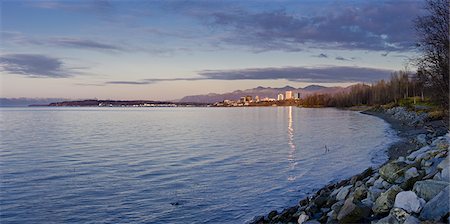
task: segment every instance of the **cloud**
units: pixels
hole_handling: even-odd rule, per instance
[[[387,51],[410,51],[414,46],[413,19],[420,14],[421,2],[415,1],[352,2],[322,3],[322,9],[309,13],[293,9],[287,10],[279,9],[250,10],[250,7],[211,7],[211,3],[200,2],[187,7],[185,2],[171,8],[199,20],[213,30],[224,35],[217,41],[226,44],[246,46],[256,51],[280,50],[285,51],[300,51],[306,48],[362,50]],[[296,6],[306,12],[305,5]]]
[[[0,56],[0,67],[1,71],[5,71],[6,73],[13,74],[21,75],[33,78],[64,78],[71,77],[80,73],[72,69],[66,68],[64,62],[60,59],[37,54],[8,54]]]
[[[324,58],[328,58],[328,55],[323,53],[320,54],[315,56],[315,57]]]
[[[38,45],[62,47],[80,49],[94,50],[107,51],[127,51],[124,47],[112,44],[99,41],[82,38],[72,37],[54,37],[42,38],[30,37],[18,32],[5,31],[1,31],[1,35],[4,40],[8,42],[20,45]]]
[[[47,44],[51,45],[55,45],[64,47],[79,48],[91,49],[96,50],[106,50],[123,51],[124,49],[118,46],[113,45],[111,44],[107,44],[91,40],[85,39],[74,38],[64,37],[60,37],[58,38],[52,38],[48,39]]]
[[[99,0],[91,1],[87,0],[75,1],[64,1],[46,0],[44,1],[28,2],[32,7],[47,9],[62,10],[74,12],[84,12],[93,13],[103,17],[109,15],[114,12],[115,12],[115,8],[113,4],[109,1],[105,0]]]
[[[370,82],[386,78],[393,72],[390,70],[362,67],[340,66],[324,66],[322,67],[292,67],[270,68],[241,69],[239,70],[209,70],[201,72],[200,75],[206,79],[221,80],[262,80],[285,79],[290,81],[307,82]]]
[[[153,83],[150,81],[108,81],[110,82],[105,82],[105,84],[118,84],[123,85],[121,84],[130,85],[143,85]]]
[[[388,78],[393,71],[391,70],[363,67],[341,66],[324,66],[320,67],[290,67],[268,68],[255,68],[231,70],[205,70],[198,73],[199,77],[189,78],[163,78],[145,79],[138,81],[114,81],[104,83],[106,84],[116,84],[137,85],[152,84],[157,82],[172,81],[185,81],[208,80],[275,80],[282,79],[297,82],[334,83],[345,82],[371,82],[383,79]]]
[[[336,60],[343,61],[350,61],[352,60],[341,56],[337,56],[339,57],[335,57]]]

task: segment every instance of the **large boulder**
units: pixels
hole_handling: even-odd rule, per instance
[[[427,203],[425,205],[421,213],[420,214],[420,218],[424,220],[433,220],[437,221],[440,220],[449,213],[450,209],[449,202],[449,196],[450,186],[446,186],[443,190]]]
[[[362,203],[356,200],[355,200],[351,197],[349,197],[344,203],[338,214],[337,219],[338,219],[340,223],[357,223],[367,219],[370,215],[371,211],[370,207],[368,207]]]
[[[404,172],[410,168],[411,168],[408,163],[402,162],[393,161],[393,162],[388,163],[382,167],[380,168],[379,172],[382,178],[390,183],[395,183],[397,179],[403,176]]]
[[[393,186],[379,196],[376,200],[374,205],[372,209],[374,213],[380,214],[387,213],[394,205],[395,199],[397,194],[403,190],[397,185],[393,185]]]
[[[425,201],[417,196],[414,192],[410,191],[404,191],[397,194],[395,200],[394,207],[396,208],[400,208],[404,210],[409,213],[413,212],[415,213],[419,213],[425,203]]]
[[[430,180],[425,180],[423,181],[417,181],[414,185],[413,190],[419,197],[425,199],[423,200],[428,201],[435,197],[440,191],[449,185],[449,183],[444,181]]]

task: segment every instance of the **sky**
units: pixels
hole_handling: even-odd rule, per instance
[[[101,99],[122,99],[173,100],[188,95],[229,92],[234,90],[253,88],[258,86],[277,87],[287,86],[304,87],[311,84],[318,84],[326,86],[346,86],[360,82],[369,83],[388,78],[393,71],[405,69],[409,61],[417,55],[413,20],[423,12],[424,1],[403,0],[389,1],[368,1],[346,0],[342,1],[310,0],[206,1],[194,0],[142,1],[133,0],[111,1],[102,0],[94,1],[73,0],[69,1],[36,1],[2,0],[0,4],[1,12],[0,67],[1,97],[13,98],[22,97],[38,98]]]

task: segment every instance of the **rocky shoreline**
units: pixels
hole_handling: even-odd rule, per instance
[[[298,205],[285,209],[281,212],[273,211],[264,216],[257,216],[250,223],[302,223],[306,224],[325,223],[392,223],[396,224],[431,223],[449,223],[449,191],[450,171],[448,154],[450,137],[448,133],[448,123],[442,120],[429,121],[426,115],[408,111],[404,108],[396,107],[389,109],[377,108],[362,112],[362,113],[380,117],[390,124],[397,133],[401,140],[388,148],[389,161],[377,168],[369,168],[363,172],[348,179],[324,187],[312,195],[299,201]]]

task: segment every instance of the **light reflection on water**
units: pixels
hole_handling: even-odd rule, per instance
[[[150,223],[240,223],[250,220],[256,215],[293,205],[310,192],[330,182],[350,176],[370,166],[382,163],[386,159],[381,153],[393,139],[387,124],[380,119],[355,112],[330,109],[309,109],[292,107],[264,108],[18,108],[0,109],[1,120],[0,133],[0,219],[2,223],[74,223],[97,222],[120,223],[129,222]],[[327,153],[323,152],[324,144],[332,149]]]
[[[297,165],[296,158],[295,159],[296,146],[294,140],[294,132],[293,123],[292,110],[292,106],[289,106],[288,109],[288,138],[289,152],[288,159],[289,163],[289,167],[291,171],[289,177],[288,175],[288,180],[290,181],[294,181],[296,178],[292,171],[295,170],[295,166]]]

